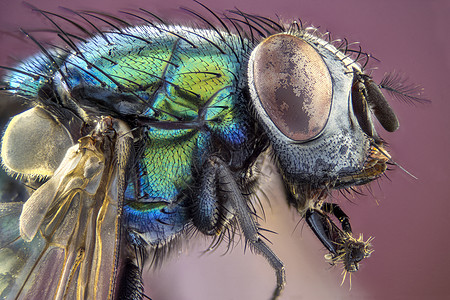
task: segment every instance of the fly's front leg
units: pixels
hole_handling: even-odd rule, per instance
[[[354,272],[358,270],[360,261],[365,258],[369,257],[372,251],[370,243],[371,237],[366,241],[364,241],[361,235],[357,240],[353,237],[348,216],[342,211],[338,205],[329,203],[325,203],[320,209],[308,209],[305,214],[306,221],[314,233],[331,254],[327,256],[332,264],[339,262],[343,263],[345,272]],[[340,221],[343,231],[330,219],[326,213],[332,213]]]
[[[232,172],[226,164],[218,157],[213,157],[206,162],[205,174],[209,174],[208,178],[204,178],[204,182],[210,186],[202,186],[202,192],[205,197],[203,201],[208,204],[205,210],[210,217],[210,221],[206,221],[207,218],[203,217],[203,223],[197,223],[206,225],[202,229],[212,228],[216,222],[217,214],[214,214],[213,206],[217,204],[217,192],[216,188],[219,187],[225,202],[223,206],[230,205],[244,235],[246,241],[257,252],[265,257],[269,263],[275,270],[277,279],[277,286],[273,294],[272,299],[277,299],[285,285],[285,269],[283,263],[267,245],[261,238],[256,222],[252,213],[247,204],[247,200],[242,194],[240,189],[234,177]]]
[[[316,236],[327,249],[330,252],[335,256],[337,255],[337,246],[336,242],[339,238],[339,228],[331,221],[327,215],[316,209],[309,209],[306,211],[305,218],[307,223],[313,232]]]
[[[340,207],[338,204],[332,203],[327,203],[327,202],[322,205],[321,209],[325,212],[333,214],[339,221],[344,232],[352,233],[352,229],[351,227],[349,218],[345,213]]]

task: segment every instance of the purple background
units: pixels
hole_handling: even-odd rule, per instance
[[[450,72],[450,46],[448,38],[450,7],[450,1],[392,0],[367,1],[357,0],[336,1],[330,0],[290,0],[286,1],[246,0],[221,1],[203,0],[204,4],[219,12],[236,7],[246,12],[272,17],[278,16],[287,21],[300,17],[304,22],[332,32],[334,38],[345,38],[360,42],[364,50],[374,55],[381,63],[372,62],[371,67],[379,67],[373,74],[376,81],[380,80],[384,72],[396,70],[407,75],[412,83],[420,83],[425,89],[425,96],[433,101],[430,105],[409,105],[395,100],[391,102],[400,119],[401,127],[396,133],[390,134],[380,131],[382,135],[391,145],[391,154],[395,160],[420,179],[415,180],[397,168],[388,173],[390,180],[385,178],[372,184],[368,195],[353,199],[354,204],[344,200],[339,201],[351,218],[355,233],[364,232],[366,238],[373,235],[375,252],[352,278],[352,290],[348,289],[348,282],[340,287],[340,268],[329,268],[322,257],[326,252],[303,223],[295,227],[300,218],[288,209],[277,189],[271,189],[272,209],[266,205],[267,222],[261,225],[279,233],[278,235],[267,234],[273,243],[273,249],[286,264],[288,285],[281,299],[444,299],[448,293],[450,259],[448,254],[450,246],[449,155],[449,102],[444,96]],[[273,272],[264,260],[248,251],[244,256],[241,242],[230,255],[222,256],[222,250],[199,257],[205,243],[199,241],[166,263],[162,269],[151,272],[146,276],[147,292],[154,300],[175,299],[268,299],[275,282]],[[27,29],[48,28],[42,17],[33,13],[19,1],[0,0],[0,65],[11,65],[13,61],[9,56],[21,59],[35,52],[35,48],[16,36],[18,26]],[[181,5],[203,11],[192,1],[136,1],[69,1],[33,1],[39,8],[66,13],[57,9],[58,5],[79,9],[99,10],[114,13],[122,9],[142,7],[165,16],[181,16],[176,9]]]

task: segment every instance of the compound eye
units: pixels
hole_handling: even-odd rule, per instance
[[[275,126],[287,137],[296,141],[306,141],[314,138],[320,133],[326,125],[331,108],[332,94],[332,85],[330,73],[319,53],[310,45],[301,38],[287,34],[278,34],[265,39],[255,50],[253,58],[253,72],[254,86],[261,105]]]

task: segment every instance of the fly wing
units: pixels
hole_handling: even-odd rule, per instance
[[[122,197],[126,185],[125,172],[130,150],[131,136],[122,122],[108,118],[101,121],[92,135],[80,139],[79,143],[69,148],[62,162],[51,178],[34,192],[26,202],[0,203],[0,290],[0,298],[10,299],[113,299],[118,260],[121,225]]]

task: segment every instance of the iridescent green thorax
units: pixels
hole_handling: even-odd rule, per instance
[[[154,71],[160,78],[152,86],[154,104],[144,113],[161,121],[170,123],[168,129],[150,126],[147,132],[148,142],[143,160],[143,169],[147,171],[147,175],[142,178],[148,182],[146,192],[156,197],[164,198],[168,200],[176,197],[177,193],[192,182],[192,167],[201,168],[203,160],[210,150],[213,136],[220,138],[231,146],[235,147],[245,142],[245,138],[248,125],[239,113],[243,108],[236,92],[242,72],[242,63],[228,51],[223,55],[214,45],[204,39],[200,39],[194,34],[185,33],[185,37],[197,47],[195,48],[184,40],[177,37],[164,35],[159,39],[152,39],[153,43],[161,46],[156,46],[157,50],[153,55],[157,57],[159,65],[156,69],[148,68],[147,72]],[[212,40],[219,45],[223,43],[218,36],[210,32],[198,30],[198,34]],[[181,128],[180,122],[186,124],[188,128]],[[170,49],[170,51],[159,51],[159,49]],[[235,37],[230,37],[230,43]],[[181,32],[183,28],[177,28]],[[227,50],[223,45],[222,49]]]
[[[122,33],[112,32],[97,36],[78,45],[76,51],[67,52],[61,51],[52,54],[60,59],[50,62],[42,55],[21,65],[23,71],[36,71],[37,64],[43,73],[51,76],[61,98],[68,102],[76,102],[81,116],[89,116],[108,113],[119,116],[143,116],[151,120],[144,128],[146,140],[144,153],[140,161],[140,195],[146,194],[150,198],[171,200],[192,181],[192,167],[199,168],[211,149],[212,139],[217,138],[232,148],[238,148],[247,140],[248,126],[245,112],[246,104],[240,94],[245,79],[247,51],[249,47],[236,36],[225,33],[219,34],[213,30],[174,26],[159,25],[155,26],[141,26],[125,29]],[[26,93],[22,92],[22,96],[35,96],[48,80],[30,82],[29,77],[16,72],[10,79],[10,86],[26,87]],[[59,71],[55,72],[55,64],[59,64]]]
[[[163,242],[170,236],[182,230],[189,221],[182,203],[195,187],[206,159],[220,152],[228,158],[231,165],[240,168],[253,152],[251,142],[254,137],[254,122],[248,112],[248,99],[242,90],[246,85],[247,62],[252,43],[236,35],[218,31],[180,26],[153,25],[133,27],[116,32],[106,32],[64,49],[58,48],[31,58],[17,67],[18,72],[12,72],[7,79],[13,93],[31,100],[37,99],[51,108],[56,102],[56,112],[60,105],[79,117],[89,126],[96,123],[101,116],[109,116],[127,121],[135,136],[136,156],[129,175],[129,182],[125,196],[124,217],[129,227],[138,232],[147,232],[145,239],[152,244]],[[36,74],[36,80],[30,80],[30,74]],[[162,223],[176,225],[169,229]],[[168,216],[165,211],[171,211]]]
[[[72,89],[82,86],[89,86],[92,95],[110,90],[112,95],[118,94],[137,98],[146,105],[135,105],[138,111],[128,112],[124,106],[118,108],[119,112],[139,114],[151,120],[144,130],[146,139],[144,153],[139,163],[141,175],[140,182],[141,195],[146,194],[148,198],[170,201],[176,197],[179,192],[192,182],[192,168],[200,168],[204,158],[211,151],[212,139],[219,139],[230,147],[237,148],[246,141],[249,126],[242,111],[247,108],[241,96],[239,87],[245,71],[245,52],[237,37],[232,35],[224,35],[224,39],[211,30],[196,29],[178,26],[157,28],[151,27],[139,27],[128,29],[125,33],[135,36],[127,39],[122,35],[109,34],[104,38],[98,37],[79,48],[85,57],[76,53],[67,59],[69,63],[78,66],[71,69],[70,84]],[[90,71],[81,73],[80,67]],[[90,68],[86,60],[96,67]]]

